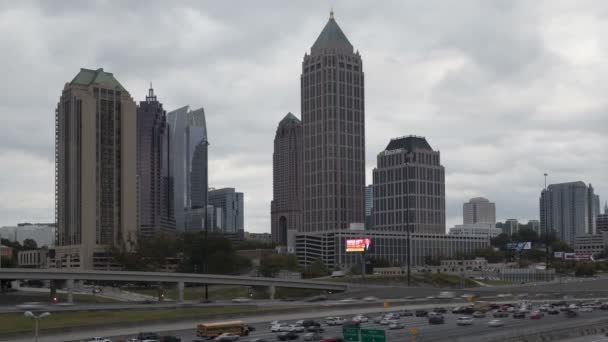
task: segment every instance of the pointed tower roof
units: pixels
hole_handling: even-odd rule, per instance
[[[317,51],[321,51],[324,49],[336,49],[338,50],[343,49],[351,53],[353,52],[353,47],[352,45],[335,20],[333,9],[330,13],[329,20],[313,45],[310,52],[314,53]]]
[[[299,123],[301,122],[295,115],[290,112],[288,112],[284,118],[280,121],[279,125],[282,125],[290,122],[294,122]]]
[[[123,91],[126,91],[122,85],[115,78],[112,73],[105,72],[102,67],[96,70],[81,68],[79,72],[70,83],[70,84],[74,85],[89,86],[93,84],[103,85],[111,87],[117,88]]]

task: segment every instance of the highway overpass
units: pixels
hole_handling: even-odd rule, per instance
[[[334,291],[343,291],[347,290],[347,284],[323,281],[255,277],[202,274],[178,273],[152,272],[110,271],[94,271],[51,269],[2,268],[0,272],[0,280],[66,280],[68,295],[68,302],[72,301],[72,291],[75,280],[108,281],[133,282],[157,282],[176,283],[178,291],[178,301],[183,301],[183,292],[185,283],[224,285],[257,286],[265,286],[270,288],[272,298],[276,287],[312,289]]]

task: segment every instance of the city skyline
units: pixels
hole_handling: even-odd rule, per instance
[[[601,153],[608,147],[608,138],[601,136],[601,128],[608,125],[601,81],[608,78],[606,51],[593,45],[595,30],[588,25],[606,25],[592,20],[595,13],[582,6],[565,40],[550,21],[561,18],[555,8],[543,19],[530,10],[540,5],[495,7],[491,4],[474,5],[475,18],[468,17],[469,4],[460,2],[458,8],[429,8],[411,3],[401,14],[409,12],[443,22],[435,28],[414,20],[400,20],[379,6],[348,8],[346,3],[333,4],[338,22],[365,59],[366,85],[366,184],[371,184],[371,169],[376,166],[375,158],[390,137],[413,134],[426,136],[441,153],[446,172],[447,228],[461,221],[461,204],[471,197],[484,196],[496,203],[499,222],[507,218],[538,219],[538,194],[543,186],[543,172],[549,172],[549,184],[581,180],[592,184],[600,197],[608,195],[608,157]],[[253,18],[267,14],[261,8],[246,15],[239,9],[178,7],[164,14],[159,4],[140,9],[177,19],[184,16],[185,26],[174,27],[158,21],[158,27],[123,23],[119,18],[107,19],[110,9],[98,3],[98,21],[127,25],[124,34],[113,39],[102,34],[94,40],[118,45],[111,56],[93,45],[67,57],[60,52],[63,41],[62,28],[46,33],[45,28],[61,14],[39,2],[15,5],[0,32],[8,49],[0,68],[7,77],[0,82],[4,90],[0,103],[3,110],[3,143],[0,158],[4,163],[0,226],[25,221],[54,221],[53,110],[63,84],[79,67],[111,71],[131,94],[144,94],[151,77],[167,111],[186,103],[205,108],[212,142],[209,152],[209,184],[218,188],[228,186],[244,191],[247,210],[244,229],[256,232],[271,231],[268,204],[272,197],[272,141],[277,122],[289,110],[298,117],[300,62],[328,18],[329,5],[320,2],[286,9],[267,23],[257,23]],[[465,39],[469,29],[458,26],[468,20],[482,36],[475,38],[483,42],[498,41],[505,46],[486,48]],[[14,30],[22,29],[18,19],[22,8],[34,24],[21,35],[28,45],[12,40]],[[88,15],[76,4],[60,24],[75,26]],[[169,47],[176,36],[179,56],[163,60],[147,57]],[[123,44],[141,41],[142,28],[154,36],[152,45],[126,48]],[[409,48],[401,50],[388,37],[399,29]],[[247,54],[232,50],[233,44],[222,39],[214,40],[216,35],[233,38],[247,48]],[[499,28],[514,23],[524,24],[508,33]],[[203,43],[200,51],[187,45],[197,38]],[[564,49],[562,44],[583,44],[581,49]],[[28,46],[40,46],[46,59]],[[285,28],[282,33],[273,32],[275,24]],[[34,99],[29,94],[35,91],[44,95]],[[39,11],[28,12],[27,7],[36,7]],[[517,51],[502,56],[500,51]],[[277,51],[270,58],[266,51]]]

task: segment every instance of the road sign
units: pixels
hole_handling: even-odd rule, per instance
[[[344,340],[347,341],[358,342],[359,340],[359,329],[354,327],[344,327],[342,328]]]
[[[468,303],[469,301],[469,303],[473,301],[473,297],[471,296],[467,296],[466,299]]]
[[[386,337],[385,332],[384,330],[372,329],[361,329],[361,341],[364,342],[386,342]]]
[[[410,334],[415,335],[417,334],[417,331],[416,327],[413,327],[409,329],[410,333]]]

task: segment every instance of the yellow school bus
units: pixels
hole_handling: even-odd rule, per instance
[[[245,336],[249,335],[250,330],[247,324],[241,321],[231,321],[227,322],[221,322],[205,323],[201,323],[197,325],[197,336],[210,338],[218,336],[224,333],[237,334],[235,335]]]

